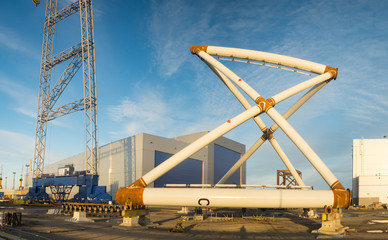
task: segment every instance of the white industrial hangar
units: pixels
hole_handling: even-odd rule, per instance
[[[363,205],[368,205],[374,203],[388,203],[388,140],[385,136],[383,139],[353,139],[353,168],[352,191],[352,200],[354,204]]]
[[[100,147],[99,182],[99,186],[107,186],[107,191],[114,199],[117,190],[121,187],[128,186],[153,168],[208,132],[200,132],[198,133],[171,138],[166,138],[145,133],[143,133],[116,141]],[[245,152],[245,145],[224,137],[223,136],[199,151],[157,180],[148,187],[163,187],[164,184],[182,183],[187,184],[213,184],[218,182],[221,178]],[[81,171],[85,169],[84,152],[47,166],[45,166],[45,173],[58,175],[58,169],[72,163],[76,171]],[[246,163],[229,180],[227,183],[242,184],[246,184]],[[74,188],[72,195],[77,192]]]

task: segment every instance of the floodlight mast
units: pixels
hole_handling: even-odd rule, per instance
[[[336,79],[338,69],[301,59],[275,54],[242,49],[193,45],[190,51],[199,57],[208,65],[233,93],[246,110],[240,114],[201,137],[147,173],[128,187],[119,189],[116,195],[116,199],[119,204],[127,204],[131,206],[157,205],[176,206],[238,207],[280,208],[312,208],[330,206],[334,208],[347,208],[350,204],[350,191],[345,189],[334,175],[312,149],[286,120],[293,114],[309,99],[331,80]],[[211,188],[192,189],[188,188],[182,189],[167,189],[147,188],[145,187],[202,148],[246,121],[252,118],[263,132],[263,135],[248,151],[228,172],[219,182],[224,182],[268,139],[287,167],[294,176],[296,171],[272,135],[280,127],[310,162],[328,184],[332,190],[307,190],[303,191],[275,189],[233,189]],[[238,58],[275,64],[318,74],[318,76],[301,83],[270,98],[265,99],[245,81],[210,55],[216,56]],[[275,110],[274,105],[308,88],[312,88],[303,96],[282,116]],[[265,112],[275,123],[268,129],[259,116]],[[243,90],[257,105],[251,106],[241,93],[237,90],[236,86]],[[297,183],[303,187],[304,183],[298,178]]]
[[[59,11],[57,10],[58,0],[46,0],[46,8],[40,74],[39,94],[36,131],[33,167],[33,178],[41,177],[44,172],[44,164],[47,126],[47,122],[68,114],[80,111],[84,111],[85,121],[85,168],[88,174],[98,175],[98,133],[97,110],[96,76],[95,65],[94,34],[92,0],[80,0],[73,2]],[[81,33],[81,43],[75,45],[53,56],[55,28],[56,24],[62,20],[80,11]],[[57,101],[75,75],[82,66],[84,96],[80,99],[62,106],[54,107]],[[51,70],[59,64],[69,60],[67,66],[53,87],[51,87]],[[41,1],[32,1],[37,5]]]
[[[2,178],[3,168],[3,164],[1,164],[0,175],[0,189],[3,189],[2,182]]]

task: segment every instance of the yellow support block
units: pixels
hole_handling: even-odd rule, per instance
[[[122,213],[122,217],[126,218],[130,218],[140,216],[148,215],[148,209],[140,209],[138,210],[123,210]]]

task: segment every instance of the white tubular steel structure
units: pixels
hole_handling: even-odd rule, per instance
[[[308,190],[304,191],[300,190],[257,189],[232,189],[210,188],[145,188],[143,195],[143,201],[149,205],[176,206],[180,206],[197,207],[201,206],[206,207],[219,207],[242,208],[273,208],[304,208],[307,206],[310,208],[319,208],[332,205],[334,201],[334,196],[331,191],[319,190]]]
[[[236,184],[218,184],[214,185],[210,184],[166,184],[162,187],[176,187],[185,188],[190,187],[205,188],[203,187],[212,188],[265,188],[288,189],[309,189],[307,188],[313,189],[313,187],[311,186],[296,186],[276,185],[258,185],[244,184],[240,185]]]
[[[232,119],[227,121],[183,149],[146,174],[128,187],[120,188],[116,195],[116,201],[120,204],[127,204],[132,207],[148,205],[181,206],[267,208],[318,208],[328,206],[336,208],[347,208],[350,204],[350,191],[346,190],[330,170],[305,141],[286,120],[293,114],[306,102],[332,79],[336,79],[338,69],[309,61],[282,55],[257,51],[233,48],[193,45],[191,48],[191,52],[201,58],[209,67],[224,83],[246,110]],[[216,185],[198,186],[194,184],[184,186],[189,188],[145,188],[151,183],[189,157],[212,142],[251,118],[256,122],[263,134],[258,140],[235,164]],[[269,141],[297,182],[299,188],[283,189],[279,187],[275,189],[248,189],[249,185],[227,188],[228,184],[224,184],[267,139]],[[312,73],[319,75],[281,92],[266,100],[246,82],[212,56],[240,59],[247,62],[254,61],[275,64]],[[319,173],[331,188],[331,190],[309,190],[300,177],[272,134],[280,127],[294,143]],[[283,116],[275,110],[274,105],[308,88],[312,88],[298,100]],[[268,129],[259,116],[265,112],[275,123]],[[256,104],[251,106],[237,87],[244,91]]]

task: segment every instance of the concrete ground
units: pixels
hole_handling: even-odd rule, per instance
[[[182,214],[178,214],[176,209],[154,208],[150,210],[150,218],[155,224],[152,228],[142,227],[131,229],[117,229],[116,227],[122,222],[122,218],[101,218],[90,216],[96,222],[78,223],[66,221],[72,217],[71,215],[63,215],[47,214],[49,208],[39,207],[25,207],[3,206],[1,210],[22,212],[22,226],[4,228],[0,235],[0,239],[64,239],[110,239],[114,240],[129,239],[311,239],[322,238],[329,239],[334,237],[320,236],[310,232],[320,227],[320,219],[308,219],[299,217],[301,210],[267,210],[263,212],[258,210],[249,209],[243,216],[263,215],[259,220],[241,218],[241,210],[214,209],[213,213],[208,213],[204,221],[187,220],[182,222]],[[355,230],[345,234],[344,239],[388,239],[388,210],[344,210],[342,224]],[[183,233],[179,227],[179,223],[183,226]],[[372,230],[380,233],[368,233]],[[218,220],[214,217],[217,212]],[[385,221],[372,221],[374,220],[387,220]]]

